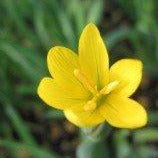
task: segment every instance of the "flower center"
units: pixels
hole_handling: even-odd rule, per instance
[[[102,89],[99,91],[97,90],[97,86],[93,86],[88,80],[84,74],[78,69],[75,69],[74,72],[75,77],[82,83],[85,88],[91,92],[93,96],[92,99],[87,102],[84,106],[84,110],[86,111],[90,111],[95,110],[98,104],[98,103],[102,98],[104,96],[108,94],[112,91],[118,86],[119,82],[117,81],[115,81],[111,82]]]

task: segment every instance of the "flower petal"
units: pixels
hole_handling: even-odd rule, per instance
[[[110,82],[115,81],[119,81],[119,85],[117,87],[112,93],[119,93],[119,95],[128,97],[133,94],[139,85],[142,77],[142,62],[140,60],[130,59],[124,59],[117,61],[110,69]]]
[[[83,86],[74,75],[74,71],[77,67],[78,69],[78,58],[76,54],[68,48],[56,46],[51,49],[50,50],[48,54],[47,60],[48,64],[48,68],[51,74],[55,79],[58,85],[70,91],[72,91],[75,93],[79,93],[86,97],[88,94],[88,93]]]
[[[48,104],[49,105],[61,110],[70,109],[77,111],[81,111],[83,108],[83,107],[87,101],[82,95],[81,93],[74,93],[73,91],[69,91],[61,87],[56,83],[55,79],[50,78],[46,77],[44,78],[43,78],[39,85],[38,90],[38,94],[42,100]]]
[[[136,128],[144,126],[147,122],[147,115],[145,109],[137,102],[129,98],[126,98],[115,95],[111,95],[107,97],[106,102],[104,106],[102,106],[102,110],[99,112],[102,112],[102,114],[106,119],[107,122],[113,126],[121,128]]]
[[[82,72],[87,75],[86,77],[91,81],[93,86],[97,85],[98,89],[100,89],[104,87],[108,82],[109,80],[109,61],[107,51],[103,41],[98,30],[94,24],[88,24],[84,29],[81,35],[79,42],[79,59],[80,67]]]
[[[65,110],[64,113],[66,118],[71,122],[77,126],[82,127],[90,127],[95,126],[103,122],[106,119],[100,114],[99,110],[95,110],[91,112],[85,111],[78,113],[79,112],[75,112],[71,110]]]

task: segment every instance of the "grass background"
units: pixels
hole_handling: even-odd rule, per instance
[[[158,1],[154,0],[59,0],[1,0],[0,3],[0,158],[59,158],[63,157],[68,158],[136,158],[158,158],[158,25],[157,21],[158,15]],[[42,77],[49,76],[46,63],[46,56],[48,51],[52,46],[59,45],[65,46],[70,48],[77,52],[77,46],[80,33],[84,26],[90,22],[94,22],[98,27],[106,43],[112,63],[120,58],[131,57],[138,58],[142,60],[144,64],[144,77],[141,86],[137,92],[133,97],[143,104],[148,111],[148,115],[149,119],[148,124],[145,128],[135,130],[113,129],[110,133],[107,140],[91,143],[82,141],[79,129],[66,121],[62,113],[45,105],[38,97],[36,92],[38,84]]]

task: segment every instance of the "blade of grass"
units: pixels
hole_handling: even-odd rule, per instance
[[[130,37],[130,36],[133,32],[133,30],[127,27],[121,26],[121,27],[116,29],[111,32],[107,33],[105,37],[104,38],[104,39],[106,42],[109,49],[112,49],[118,42]]]
[[[45,48],[49,48],[51,44],[51,41],[48,33],[46,29],[47,27],[45,26],[44,19],[44,15],[45,17],[44,12],[44,8],[41,6],[43,5],[37,4],[34,9],[34,22],[35,28],[41,42],[41,44],[43,44]]]
[[[27,144],[13,141],[2,139],[0,139],[0,146],[1,146],[5,147],[14,151],[15,149],[18,153],[18,151],[25,150],[31,153],[31,155],[32,155],[36,158],[40,157],[41,158],[62,158],[54,152],[50,152],[44,149],[40,148],[38,148],[34,146]]]
[[[32,136],[24,121],[23,121],[18,113],[10,103],[8,99],[6,98],[5,97],[2,93],[0,93],[0,97],[1,103],[2,101],[5,106],[4,107],[4,111],[10,120],[15,129],[15,131],[16,131],[18,135],[22,140],[26,146],[29,146],[32,150],[32,154],[36,157],[43,158],[43,154],[42,156],[33,150],[37,148],[37,150],[41,151],[41,149],[38,149],[38,144],[37,146],[36,142]],[[17,149],[15,148],[11,148],[11,150]],[[7,140],[10,142],[11,142],[11,140]],[[16,145],[15,143],[13,146]]]
[[[68,17],[67,13],[66,13],[62,10],[61,10],[58,15],[59,21],[62,28],[63,33],[68,42],[70,46],[70,47],[75,48],[76,44],[76,40],[75,42],[76,38],[75,40],[75,35],[73,31],[72,24],[69,17]]]
[[[149,128],[147,129],[142,129],[134,132],[134,140],[138,143],[144,143],[152,141],[158,141],[158,128]]]
[[[137,147],[137,152],[139,155],[139,157],[137,158],[156,158],[158,154],[158,152],[156,148],[155,147],[145,146],[144,145],[142,146]]]
[[[76,32],[75,32],[77,35],[76,39],[77,38],[78,38],[81,32],[81,31],[86,24],[86,11],[88,11],[84,8],[85,2],[86,1],[74,0],[70,0],[70,4],[69,2],[68,4],[66,0],[65,3],[67,11],[70,15],[74,21],[75,26],[76,28]]]
[[[32,43],[37,44],[37,40],[38,41],[35,35],[32,30],[29,29],[28,25],[27,25],[24,17],[23,16],[23,15],[17,6],[17,2],[15,0],[9,1],[11,0],[4,0],[4,4],[6,9],[8,12],[10,18],[11,18],[10,20],[14,22],[16,24],[17,28],[17,30],[20,32],[21,36],[22,34],[26,37],[28,38],[26,39],[32,40]],[[15,25],[14,26],[15,28]]]
[[[14,127],[18,133],[19,137],[25,142],[28,144],[33,145],[37,146],[36,145],[36,143],[34,139],[30,133],[27,127],[23,121],[22,120],[19,114],[18,113],[10,103],[8,98],[6,98],[4,94],[1,91],[0,95],[1,99],[0,97],[1,102],[3,102],[4,106],[4,110],[6,114],[10,120]]]
[[[40,77],[41,79],[41,75],[37,72],[37,69],[33,69],[35,68],[31,66],[27,60],[23,55],[22,53],[17,50],[16,49],[14,46],[8,43],[4,42],[0,42],[0,49],[10,58],[16,63],[21,66],[20,67],[20,68],[24,68],[23,69],[28,76],[32,81],[37,81]]]
[[[91,4],[90,4],[87,16],[87,22],[92,22],[98,24],[101,20],[103,14],[104,6],[104,1],[102,0],[95,0],[91,1]]]

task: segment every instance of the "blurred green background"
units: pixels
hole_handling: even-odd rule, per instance
[[[81,158],[158,158],[158,24],[157,20],[158,16],[158,1],[154,0],[60,0],[1,0],[0,3],[0,158]],[[59,45],[65,46],[72,49],[77,52],[78,39],[82,29],[88,22],[94,22],[98,27],[106,43],[111,60],[111,64],[118,59],[128,57],[135,57],[141,59],[144,64],[144,75],[142,83],[139,89],[133,97],[145,106],[148,111],[149,122],[147,126],[141,129],[134,130],[114,129],[108,134],[107,139],[104,139],[100,142],[88,142],[82,141],[80,134],[80,130],[66,120],[61,112],[47,106],[38,98],[36,91],[38,84],[42,77],[49,76],[46,63],[47,52],[52,46]]]

